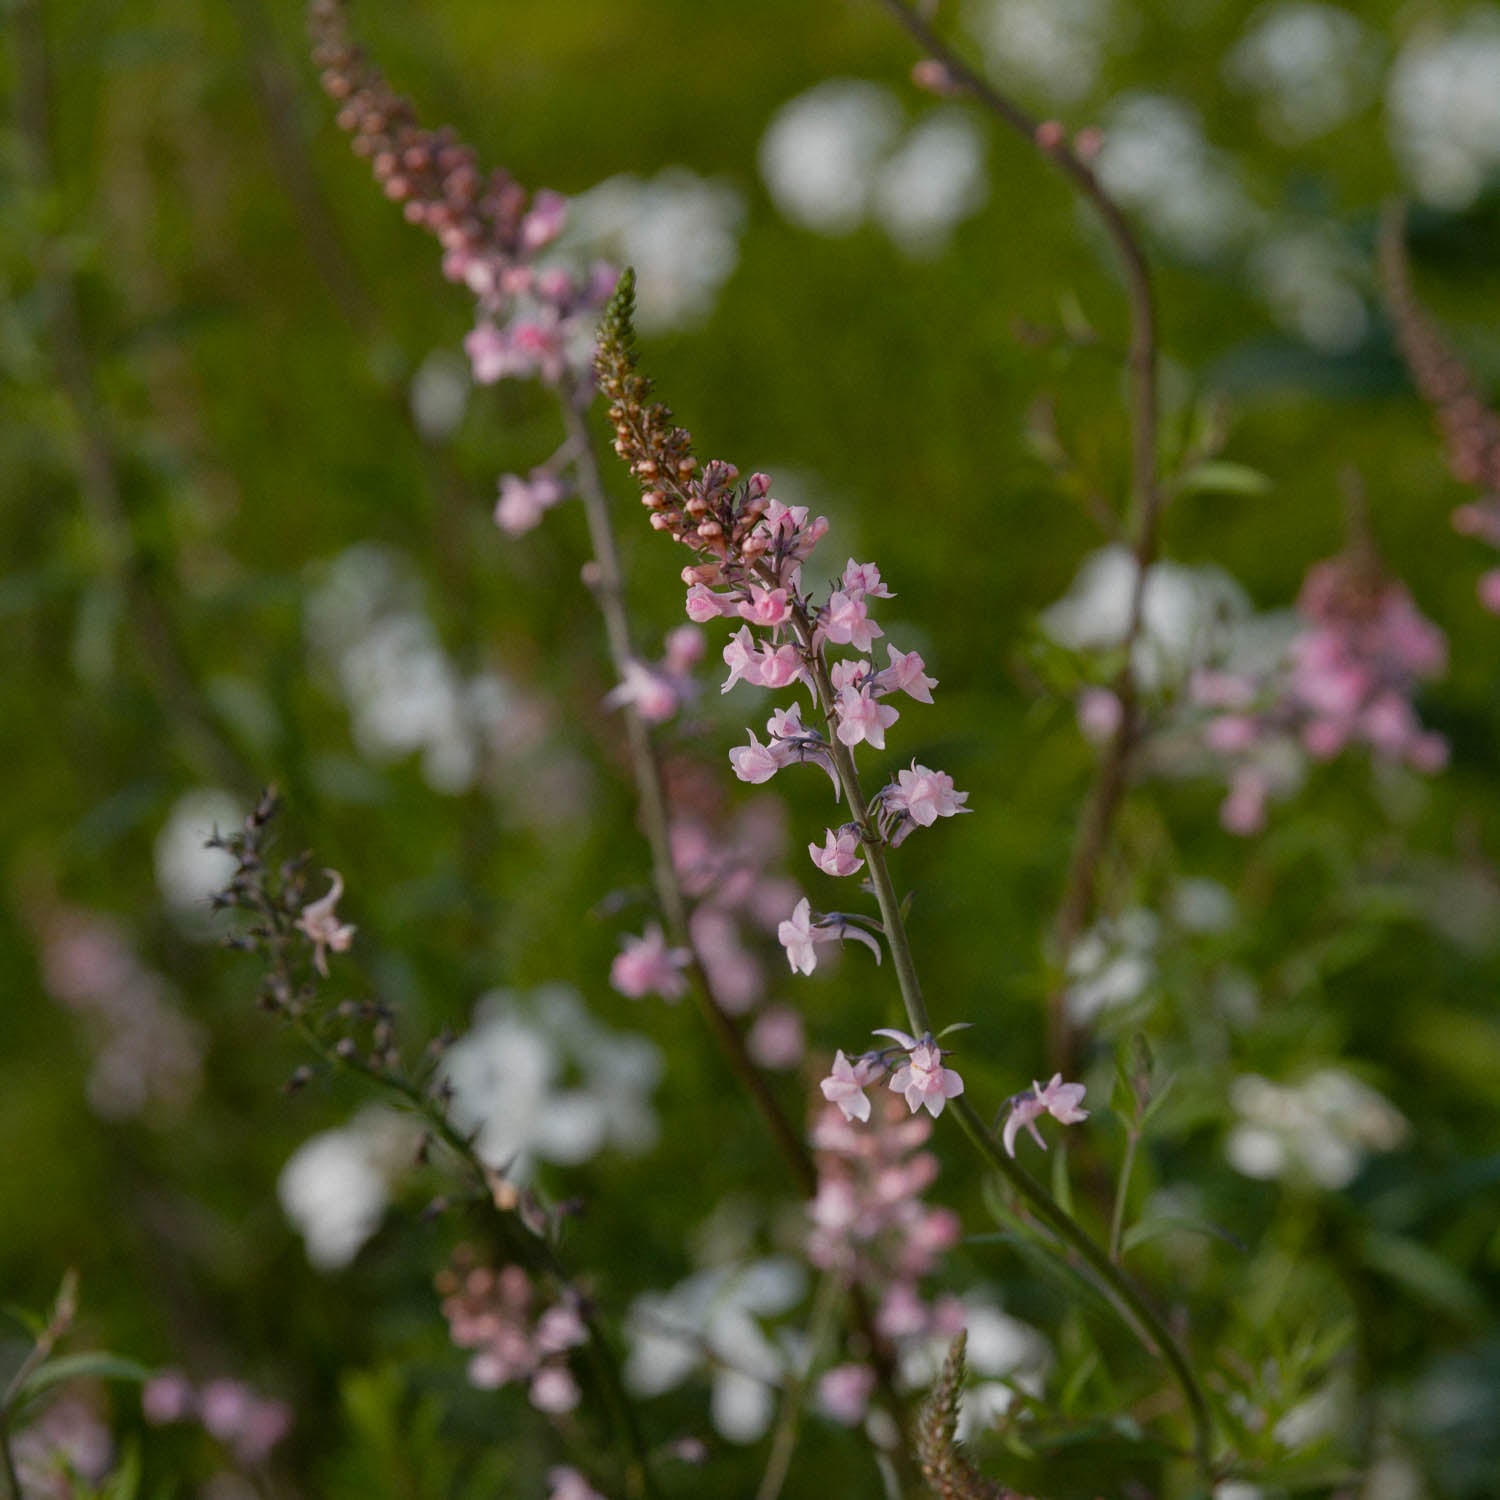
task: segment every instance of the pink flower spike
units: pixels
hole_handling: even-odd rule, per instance
[[[862,599],[843,591],[836,591],[830,597],[821,622],[821,627],[827,639],[834,644],[853,645],[858,651],[870,651],[875,639],[884,635],[882,628],[868,617],[867,607]]]
[[[885,799],[888,807],[908,814],[916,824],[928,828],[940,817],[950,817],[970,811],[964,804],[970,794],[955,792],[952,776],[919,765],[913,760],[911,769],[898,772],[897,783],[886,789]]]
[[[932,689],[938,685],[937,680],[926,675],[923,659],[918,652],[902,653],[888,643],[889,667],[878,674],[875,680],[877,689],[882,692],[904,691],[915,700],[929,704],[933,702]]]
[[[822,848],[811,842],[808,847],[811,858],[818,868],[830,876],[841,877],[854,874],[863,867],[864,861],[859,855],[859,841],[855,834],[845,829],[838,832],[826,830],[825,843]]]
[[[851,1064],[842,1050],[837,1050],[830,1074],[820,1082],[820,1088],[826,1100],[836,1105],[847,1120],[864,1122],[870,1120],[871,1104],[863,1090],[878,1079],[881,1070],[878,1061],[863,1057]]]
[[[850,595],[877,598],[890,598],[894,596],[882,580],[879,567],[872,563],[861,564],[850,558],[842,576],[843,590]]]
[[[723,659],[730,668],[730,674],[720,689],[722,693],[727,693],[738,681],[743,680],[755,686],[762,685],[760,675],[760,660],[756,643],[748,627],[744,625],[731,639],[723,651]]]
[[[835,705],[839,723],[836,733],[840,741],[851,748],[865,740],[877,749],[885,749],[885,729],[899,718],[899,712],[881,703],[870,694],[847,687],[839,696]]]
[[[317,901],[305,905],[294,925],[310,939],[314,946],[314,966],[323,977],[328,977],[327,952],[331,951],[341,953],[349,950],[357,929],[353,925],[340,923],[335,909],[344,891],[344,883],[337,871],[324,870],[331,883],[328,893]]]
[[[686,948],[669,948],[659,924],[649,924],[643,937],[624,937],[621,953],[616,956],[611,967],[610,982],[616,990],[630,998],[640,998],[654,992],[669,1001],[678,1000],[686,991],[686,983],[681,972],[691,960],[691,954]]]
[[[790,618],[791,612],[787,590],[783,588],[771,589],[756,585],[751,585],[751,600],[739,602],[736,611],[739,616],[754,626],[773,627],[782,625]]]
[[[943,1052],[928,1035],[909,1048],[906,1061],[893,1075],[890,1081],[890,1090],[903,1095],[910,1111],[914,1114],[925,1107],[935,1119],[941,1114],[948,1100],[964,1093],[964,1082],[956,1072],[942,1065]],[[887,1032],[888,1035],[905,1036],[901,1033]]]
[[[736,747],[729,752],[732,767],[737,778],[748,783],[757,785],[769,780],[788,762],[788,750],[778,742],[767,746],[760,743],[753,731],[748,731],[750,735],[750,745]]]

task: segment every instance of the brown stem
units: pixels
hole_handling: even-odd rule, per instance
[[[1119,726],[1105,748],[1081,816],[1052,933],[1052,961],[1059,972],[1093,913],[1101,862],[1129,780],[1129,763],[1140,733],[1130,660],[1142,629],[1147,570],[1156,558],[1163,493],[1158,474],[1157,439],[1159,405],[1155,303],[1150,271],[1143,248],[1128,220],[1089,164],[1063,139],[1044,145],[1038,138],[1039,122],[970,68],[904,0],[880,1],[929,57],[941,64],[952,84],[975,99],[1011,129],[1025,137],[1069,180],[1096,213],[1116,252],[1124,278],[1131,330],[1126,360],[1130,411],[1133,535],[1131,546],[1136,569],[1126,633],[1121,643],[1126,658],[1115,687],[1122,709]],[[1050,986],[1048,1001],[1048,1051],[1052,1068],[1068,1072],[1077,1041],[1064,1008],[1065,990],[1060,977]]]

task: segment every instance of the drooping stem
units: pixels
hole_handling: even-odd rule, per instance
[[[1005,125],[1022,136],[1061,172],[1092,208],[1116,252],[1125,285],[1130,325],[1126,370],[1129,393],[1133,522],[1129,532],[1135,572],[1126,630],[1121,642],[1124,663],[1114,688],[1121,707],[1119,724],[1105,747],[1079,821],[1052,932],[1052,963],[1059,973],[1093,914],[1101,864],[1129,781],[1129,764],[1141,730],[1131,659],[1143,627],[1147,571],[1156,559],[1163,494],[1158,471],[1159,396],[1156,316],[1152,278],[1143,247],[1125,215],[1089,163],[1060,135],[1038,134],[1041,123],[967,65],[905,0],[880,0],[887,10],[932,60],[940,64],[951,86],[972,97]],[[1048,1049],[1052,1068],[1068,1072],[1076,1041],[1064,1004],[1065,991],[1059,977],[1048,988]]]

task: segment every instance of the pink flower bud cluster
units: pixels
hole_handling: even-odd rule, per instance
[[[889,1093],[879,1100],[864,1128],[856,1127],[842,1110],[829,1106],[817,1118],[813,1131],[819,1187],[810,1207],[809,1258],[816,1267],[837,1273],[864,1290],[874,1305],[876,1331],[894,1343],[956,1333],[963,1327],[963,1306],[954,1298],[924,1299],[919,1283],[934,1272],[943,1253],[957,1243],[962,1229],[956,1213],[922,1201],[939,1172],[936,1157],[923,1149],[932,1131],[929,1120],[911,1117]],[[827,1414],[851,1426],[862,1419],[875,1384],[874,1372],[862,1361],[837,1366],[823,1375],[818,1402]]]
[[[180,1370],[165,1370],[151,1377],[141,1389],[142,1414],[150,1425],[161,1426],[196,1422],[217,1441],[229,1448],[238,1463],[249,1468],[264,1463],[291,1429],[293,1421],[292,1409],[284,1402],[259,1395],[245,1383],[229,1378],[218,1378],[195,1387]]]
[[[467,1369],[470,1383],[482,1389],[494,1389],[514,1381],[528,1381],[530,1401],[538,1409],[553,1415],[572,1411],[582,1394],[567,1364],[567,1352],[587,1342],[587,1329],[577,1307],[566,1299],[543,1306],[532,1279],[521,1266],[510,1265],[498,1270],[472,1264],[469,1254],[460,1250],[452,1266],[440,1273],[437,1284],[454,1345],[473,1352]]]

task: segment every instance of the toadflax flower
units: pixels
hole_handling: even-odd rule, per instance
[[[891,1037],[907,1052],[907,1059],[895,1072],[890,1081],[891,1090],[904,1096],[909,1109],[914,1115],[924,1106],[934,1118],[941,1114],[948,1100],[964,1093],[964,1083],[956,1071],[942,1066],[943,1053],[929,1033],[918,1039],[898,1029],[879,1029],[873,1034]]]
[[[670,1002],[678,999],[686,992],[686,983],[681,972],[689,963],[691,955],[686,948],[669,948],[660,927],[653,922],[642,937],[624,937],[621,951],[611,965],[611,983],[617,991],[631,998],[639,998],[654,992]]]
[[[879,943],[869,932],[837,915],[823,916],[816,921],[812,919],[809,899],[804,897],[797,903],[790,918],[782,921],[778,927],[778,939],[786,951],[792,971],[810,975],[816,967],[815,944],[848,939],[860,941],[870,948],[879,964],[882,955]]]
[[[896,783],[886,789],[884,802],[891,810],[904,813],[920,826],[929,827],[940,817],[949,817],[970,811],[962,805],[967,801],[968,793],[955,792],[952,776],[917,764],[914,759],[910,770],[899,771]]]
[[[1003,1130],[1003,1144],[1008,1154],[1014,1158],[1016,1137],[1023,1126],[1045,1151],[1046,1144],[1036,1126],[1036,1120],[1048,1113],[1061,1124],[1077,1123],[1087,1118],[1089,1112],[1079,1108],[1086,1091],[1086,1085],[1063,1082],[1061,1074],[1055,1074],[1046,1086],[1034,1083],[1032,1089],[1012,1098],[1010,1113]]]
[[[346,952],[350,948],[357,929],[352,925],[339,922],[335,908],[343,893],[344,883],[337,871],[324,870],[331,883],[330,889],[325,896],[304,906],[294,925],[312,941],[314,948],[314,964],[321,976],[328,977],[327,951]]]
[[[824,1098],[838,1107],[846,1119],[864,1121],[870,1119],[871,1105],[863,1090],[879,1079],[883,1069],[878,1059],[867,1056],[858,1058],[852,1064],[842,1050],[837,1050],[830,1075],[821,1081],[820,1086]]]
[[[815,842],[808,845],[810,855],[814,863],[827,874],[838,877],[851,875],[863,867],[864,861],[859,855],[859,840],[856,834],[847,827],[836,831],[826,829],[824,845],[820,848]]]

